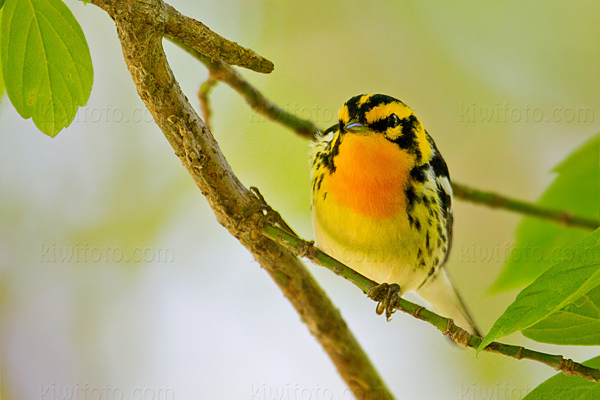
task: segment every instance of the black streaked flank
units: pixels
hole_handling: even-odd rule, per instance
[[[443,233],[441,224],[438,224],[437,226],[437,230],[438,234],[440,237],[444,236],[444,233]]]
[[[414,206],[415,202],[417,199],[417,195],[416,195],[414,187],[410,185],[406,188],[405,193],[405,194],[407,201],[407,211],[411,211]]]
[[[417,166],[412,169],[411,168],[410,174],[409,172],[411,178],[417,182],[422,183],[424,183],[426,179],[426,171],[429,167],[428,163],[423,165]]]
[[[314,180],[313,185],[313,190],[315,190],[315,186],[316,186],[316,190],[320,190],[321,188],[322,182],[325,175],[323,174],[321,174],[318,178],[317,180]]]

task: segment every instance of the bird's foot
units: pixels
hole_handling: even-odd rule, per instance
[[[367,293],[368,297],[378,302],[376,310],[377,315],[381,315],[385,310],[386,319],[390,322],[392,314],[396,311],[398,301],[401,296],[401,290],[399,284],[391,284],[383,283],[370,289]]]

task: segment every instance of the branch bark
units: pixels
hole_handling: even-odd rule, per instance
[[[232,65],[237,65],[257,72],[266,73],[273,72],[274,66],[272,62],[249,49],[243,47],[222,37],[211,30],[201,22],[180,13],[170,5],[163,3],[165,12],[166,20],[164,35],[170,39],[174,39],[177,42],[185,45],[214,60],[221,60]]]
[[[287,249],[258,233],[256,225],[264,216],[262,210],[265,205],[237,179],[223,155],[214,137],[194,110],[181,90],[167,62],[162,45],[163,36],[168,35],[173,40],[178,40],[177,33],[182,35],[182,42],[189,43],[188,35],[199,27],[198,23],[173,11],[172,7],[159,0],[142,2],[130,1],[92,0],[92,3],[106,11],[115,22],[125,61],[140,96],[177,155],[211,206],[219,222],[249,250],[260,264],[269,274],[295,308],[311,332],[315,336],[336,366],[338,371],[357,398],[369,398],[392,399],[393,397],[333,304],[300,260]],[[225,53],[217,51],[213,56],[220,56]],[[214,39],[205,31],[209,42]]]

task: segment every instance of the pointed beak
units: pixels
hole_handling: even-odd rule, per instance
[[[354,133],[364,133],[368,131],[367,127],[361,124],[356,120],[351,120],[344,126],[344,130],[347,132]]]

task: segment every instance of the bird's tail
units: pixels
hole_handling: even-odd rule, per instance
[[[441,268],[435,278],[428,282],[416,292],[432,305],[437,313],[444,317],[451,318],[455,324],[464,329],[470,333],[482,337],[469,311],[458,292],[455,288],[445,268]]]

